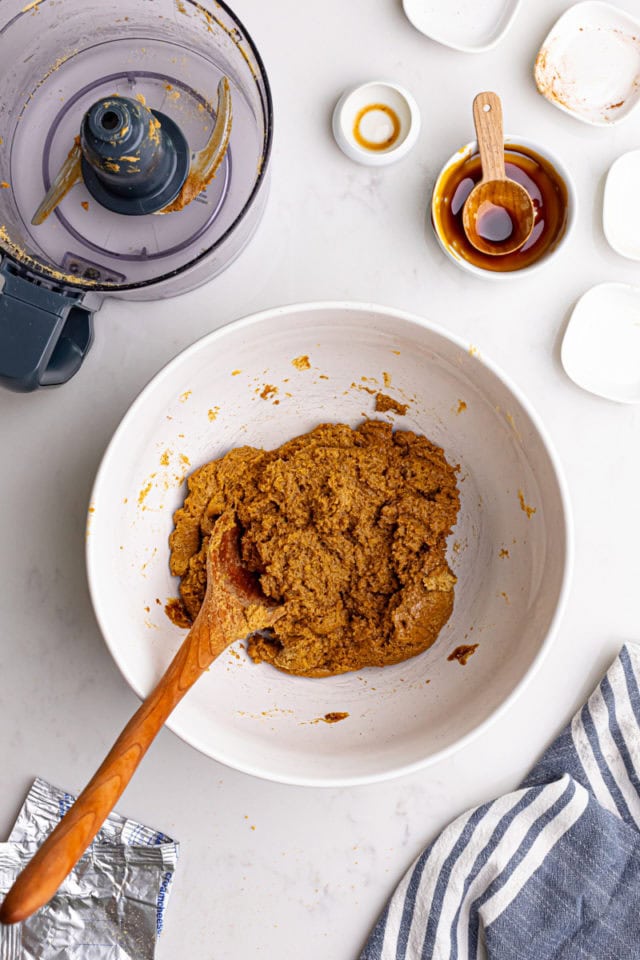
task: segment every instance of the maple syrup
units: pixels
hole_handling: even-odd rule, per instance
[[[534,226],[531,234],[523,246],[512,252],[498,256],[483,253],[475,249],[467,238],[463,226],[463,210],[465,202],[471,191],[482,178],[480,157],[478,151],[447,168],[437,184],[432,213],[434,228],[446,247],[470,263],[483,269],[496,272],[515,271],[531,265],[556,246],[565,232],[568,216],[568,193],[563,179],[550,162],[528,147],[511,144],[505,150],[505,174],[523,186],[531,198],[534,210]],[[480,235],[493,242],[505,242],[514,228],[507,211],[497,207],[492,211],[488,211],[480,217],[478,228],[484,230]]]

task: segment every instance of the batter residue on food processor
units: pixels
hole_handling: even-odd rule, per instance
[[[455,578],[445,559],[446,540],[456,521],[460,503],[455,471],[438,445],[412,432],[394,431],[388,422],[366,420],[355,430],[344,424],[325,424],[270,451],[248,447],[237,448],[196,470],[188,479],[188,496],[174,516],[175,528],[170,537],[170,572],[181,578],[180,594],[188,621],[194,621],[202,603],[206,584],[206,552],[213,525],[225,509],[234,509],[241,527],[241,556],[247,568],[256,573],[266,596],[284,606],[284,612],[270,632],[249,637],[248,652],[255,662],[266,661],[286,672],[312,677],[328,676],[366,667],[393,664],[416,655],[432,645],[452,612]]]

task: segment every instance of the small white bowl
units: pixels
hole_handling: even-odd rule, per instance
[[[640,288],[626,284],[609,282],[594,286],[583,295],[574,308],[564,336],[561,351],[561,359],[566,373],[580,387],[599,396],[621,403],[640,403]]]
[[[359,163],[374,166],[387,165],[404,157],[415,144],[420,130],[420,114],[416,101],[408,91],[395,83],[376,80],[346,90],[339,99],[333,112],[332,127],[336,143],[349,158]],[[356,131],[360,132],[363,143],[357,141]],[[387,146],[381,146],[392,137],[393,141]],[[364,142],[369,142],[373,145],[369,149]]]
[[[432,193],[431,208],[431,220],[434,233],[444,253],[460,268],[476,276],[491,280],[504,281],[528,275],[540,269],[558,254],[567,241],[574,227],[577,214],[577,192],[572,178],[567,168],[558,157],[545,148],[524,137],[511,135],[504,138],[505,150],[521,147],[530,149],[552,165],[564,182],[567,192],[567,219],[564,231],[554,245],[537,260],[525,267],[510,271],[496,271],[485,269],[468,261],[449,245],[436,226],[435,209],[440,185],[453,166],[456,166],[477,151],[477,141],[470,142],[450,157],[442,167],[436,179]]]

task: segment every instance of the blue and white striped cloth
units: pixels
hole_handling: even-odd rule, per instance
[[[624,648],[586,704],[547,751],[518,790],[459,816],[420,856],[402,880],[374,930],[360,960],[467,960],[479,958],[498,960],[640,960],[640,646],[631,643]]]

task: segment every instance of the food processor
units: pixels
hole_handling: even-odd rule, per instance
[[[93,340],[93,315],[106,295],[131,300],[166,298],[187,292],[220,273],[239,254],[257,227],[266,202],[268,166],[272,137],[272,105],[268,81],[260,56],[243,26],[225,4],[204,0],[35,0],[3,0],[0,15],[0,384],[20,392],[66,382],[77,372]]]

